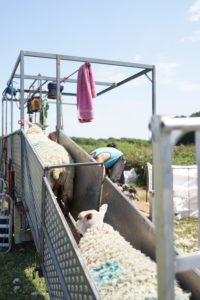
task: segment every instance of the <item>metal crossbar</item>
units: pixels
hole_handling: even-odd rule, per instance
[[[200,213],[200,118],[181,118],[175,119],[163,117],[155,115],[156,116],[152,116],[151,127],[153,139],[153,181],[154,185],[153,212],[153,217],[156,227],[156,256],[158,275],[158,299],[167,300],[173,300],[175,296],[174,293],[174,285],[175,273],[187,271],[200,267],[200,253],[199,251],[188,254],[180,255],[176,256],[173,241],[174,222],[173,209],[172,169],[172,150],[178,140],[183,135],[187,132],[194,131],[196,132],[196,149],[197,157],[198,179],[198,207]],[[199,212],[198,222],[200,226],[200,214]]]
[[[152,100],[152,114],[155,114],[156,109],[155,78],[155,65],[142,64],[119,61],[100,59],[93,58],[87,57],[82,57],[66,55],[56,54],[25,51],[21,50],[16,63],[7,84],[9,85],[12,84],[14,78],[20,78],[20,89],[18,90],[20,93],[20,112],[21,128],[24,128],[24,115],[25,93],[28,93],[29,91],[25,89],[25,80],[31,80],[29,79],[39,80],[42,85],[41,80],[50,81],[55,80],[56,82],[57,97],[55,102],[56,104],[56,125],[57,131],[62,128],[61,113],[60,88],[60,84],[64,79],[60,75],[61,61],[67,61],[89,63],[100,65],[122,67],[132,69],[139,69],[140,71],[135,74],[130,76],[119,82],[114,83],[101,81],[95,81],[95,84],[102,86],[108,86],[97,93],[97,97],[109,91],[141,76],[145,76],[150,80],[152,88],[151,98]],[[40,58],[45,59],[52,59],[56,61],[56,77],[46,76],[25,74],[25,59],[28,59],[28,57]],[[4,118],[4,102],[7,101],[5,106],[7,110],[8,98],[3,94],[2,105],[2,135],[4,135],[4,122],[6,126],[6,135],[7,133],[7,129],[8,117],[6,113]],[[14,98],[11,94],[11,115],[10,117],[13,121],[13,106]],[[76,93],[62,93],[63,95],[72,96],[76,96]],[[72,83],[76,83],[77,81],[73,79],[68,79],[67,81]],[[13,124],[11,124],[11,133],[13,130]],[[147,76],[150,71],[151,76]],[[19,68],[19,72],[17,75],[16,73]],[[42,94],[42,90],[38,92]]]

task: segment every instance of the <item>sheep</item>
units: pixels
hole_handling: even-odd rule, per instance
[[[32,124],[30,128],[27,130],[26,135],[29,141],[34,148],[42,162],[45,166],[56,165],[69,164],[74,162],[71,156],[64,147],[57,143],[51,140],[45,135],[40,127],[36,124]],[[50,185],[55,195],[58,199],[63,207],[64,212],[67,216],[68,212],[68,206],[69,202],[73,199],[73,187],[74,171],[74,167],[63,167],[57,168],[50,169],[49,175],[49,179]]]
[[[107,204],[105,204],[100,207],[100,211],[92,210],[82,212],[78,215],[78,219],[76,223],[76,227],[78,231],[82,236],[79,243],[80,251],[99,292],[103,300],[145,300],[149,299],[153,300],[157,299],[157,293],[156,264],[148,257],[134,248],[116,231],[109,224],[102,222],[107,209]],[[189,299],[189,294],[182,291],[182,290],[176,283],[176,299],[183,300]]]

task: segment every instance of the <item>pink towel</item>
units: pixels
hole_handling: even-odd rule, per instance
[[[86,63],[80,67],[78,72],[77,89],[77,104],[78,116],[79,122],[83,123],[92,121],[94,117],[93,108],[92,98],[96,97],[95,88],[91,67],[90,63]]]

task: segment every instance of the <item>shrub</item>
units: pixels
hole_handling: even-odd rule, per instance
[[[135,139],[127,138],[116,139],[112,137],[106,139],[102,139],[82,138],[72,137],[73,140],[82,147],[85,151],[89,153],[96,148],[103,147],[112,142],[116,144],[118,149],[123,152],[126,159],[126,165],[125,169],[129,170],[133,167],[139,176],[138,179],[140,184],[144,185],[146,180],[145,175],[145,167],[147,162],[152,163],[152,149],[151,142],[146,140]],[[173,164],[180,165],[186,165],[195,164],[195,145],[180,145],[175,147],[174,147],[172,155],[173,157]]]

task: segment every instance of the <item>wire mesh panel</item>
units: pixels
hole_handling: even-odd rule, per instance
[[[3,141],[4,140],[0,139],[0,174],[2,177],[2,169],[3,165],[2,167],[3,153]]]
[[[44,266],[50,288],[50,293],[53,299],[63,299],[86,300],[100,299],[92,280],[89,276],[82,260],[77,246],[71,233],[67,223],[63,216],[54,196],[49,188],[48,182],[45,178],[46,191],[45,192],[44,221],[43,231],[44,233]]]
[[[15,189],[17,193],[17,196],[21,198],[21,185],[22,187],[21,178],[21,136],[19,133],[19,132],[14,135],[13,136],[13,140],[12,147],[13,145],[12,157],[12,166],[15,176]]]
[[[39,244],[39,234],[41,226],[41,218],[42,196],[42,182],[44,171],[37,157],[29,143],[22,133],[23,156],[23,162],[24,170],[23,174],[24,190],[24,198],[25,206],[27,210],[33,227],[32,232],[35,238],[36,246],[40,245]]]
[[[5,168],[6,158],[6,152],[7,140],[5,137],[0,141],[1,143],[1,150],[0,165],[0,173],[1,177],[4,177],[5,179],[5,174],[6,166]]]

